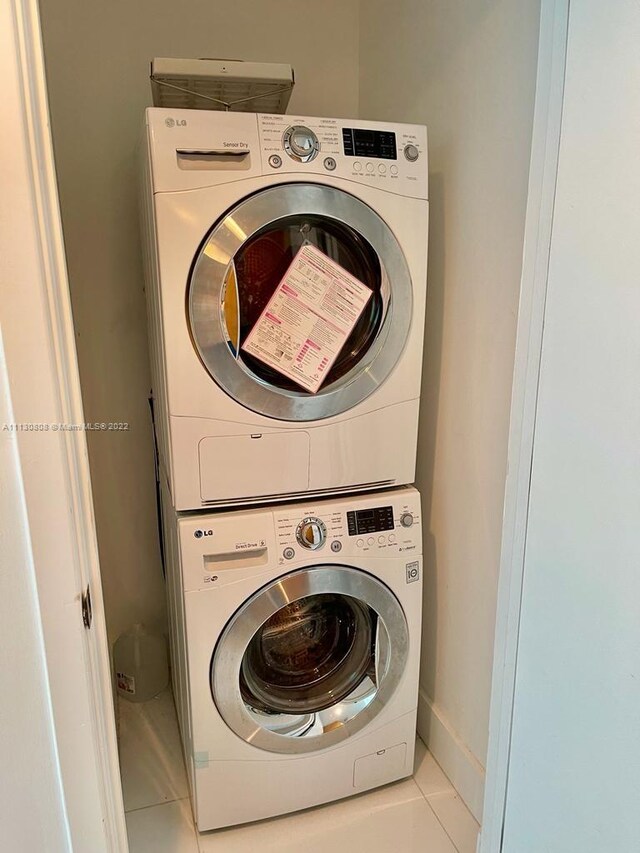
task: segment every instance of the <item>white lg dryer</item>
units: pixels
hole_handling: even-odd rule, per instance
[[[413,771],[421,631],[422,578],[420,499],[414,488],[404,488],[358,497],[219,513],[176,514],[165,494],[164,519],[166,538],[173,683],[197,827],[202,831],[265,818],[346,797],[410,775]]]
[[[176,509],[187,510],[289,496],[389,487],[414,480],[426,289],[428,208],[427,191],[427,140],[425,127],[354,120],[161,109],[148,109],[146,115],[143,203],[150,346],[159,453]],[[302,246],[312,245],[341,269],[371,290],[371,296],[319,389],[312,393],[242,348]]]

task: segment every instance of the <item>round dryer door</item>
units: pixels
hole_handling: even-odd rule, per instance
[[[243,200],[214,225],[204,241],[192,267],[188,292],[188,313],[193,343],[205,368],[220,387],[240,404],[267,417],[293,421],[308,421],[329,417],[350,409],[373,393],[392,371],[404,347],[411,322],[412,291],[409,271],[402,251],[389,226],[368,206],[349,194],[335,188],[305,183],[295,183],[269,188]],[[285,374],[246,351],[243,347],[301,248],[307,244],[315,247],[372,293],[320,385],[313,392],[305,389]],[[294,358],[304,356],[303,348],[292,350]]]
[[[269,584],[246,602],[229,621],[213,653],[211,665],[211,685],[214,702],[227,725],[240,737],[261,749],[282,753],[301,753],[326,748],[360,731],[384,708],[398,685],[406,665],[409,644],[406,619],[398,600],[384,584],[362,571],[342,566],[322,565],[294,572]]]

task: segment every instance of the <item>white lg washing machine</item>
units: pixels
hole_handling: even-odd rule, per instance
[[[144,209],[149,327],[159,455],[170,484],[173,504],[179,510],[275,500],[279,497],[389,487],[414,480],[426,288],[428,207],[426,128],[408,125],[292,116],[150,109],[146,113]],[[245,350],[243,346],[302,246],[314,246],[339,269],[366,286],[372,293],[320,387],[313,393]],[[307,340],[297,354],[301,359],[315,343]]]
[[[364,496],[205,514],[175,514],[165,493],[164,518],[167,552],[173,683],[197,826],[200,831],[261,819],[342,798],[411,775],[413,766],[419,669],[422,586],[420,499],[413,487]]]

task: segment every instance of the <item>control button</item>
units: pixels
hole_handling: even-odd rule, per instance
[[[384,536],[380,535],[378,538],[378,542],[381,546],[382,545],[386,544],[386,539]]]
[[[269,157],[269,164],[274,168],[280,168],[282,164],[282,160],[280,156],[276,154],[274,154]]]
[[[401,525],[406,528],[410,528],[414,523],[414,519],[413,515],[409,512],[404,512],[401,516],[400,521]]]
[[[356,543],[357,547],[361,548],[364,546],[364,542],[362,539],[358,539]]]
[[[406,159],[410,162],[414,162],[418,160],[419,154],[419,150],[415,145],[411,144],[407,144],[404,149],[404,155]]]
[[[354,171],[359,172],[362,170],[362,164],[358,161],[354,161],[353,166]]]
[[[284,549],[283,553],[283,557],[288,560],[292,559],[295,555],[295,551],[292,547],[288,547]]]
[[[305,126],[290,126],[285,132],[283,136],[283,146],[288,155],[296,161],[305,163],[314,159],[320,147],[320,144],[316,135],[312,130]]]
[[[383,175],[386,174],[387,169],[385,164],[379,164],[378,169],[379,173]]]
[[[342,549],[342,542],[338,540],[334,540],[331,544],[331,548],[332,552],[337,553],[341,551]]]
[[[336,164],[337,166],[335,159],[331,157],[326,157],[324,160],[324,165],[327,170],[332,171],[336,169]]]
[[[370,546],[373,546],[375,542],[374,538],[373,537],[369,537],[367,540],[367,544]]]
[[[396,538],[395,534],[390,534],[388,538],[389,543],[391,544],[395,544],[396,542]]]
[[[390,171],[392,175],[397,176],[398,174],[398,168],[395,164],[390,167]]]
[[[321,519],[314,517],[307,517],[300,522],[296,530],[296,536],[297,540],[301,546],[309,550],[316,550],[322,547],[326,540],[326,527]]]
[[[372,173],[374,170],[374,166],[372,163],[368,163],[367,162],[366,167],[367,172]]]

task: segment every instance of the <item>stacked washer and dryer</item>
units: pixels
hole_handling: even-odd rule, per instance
[[[428,204],[426,129],[416,126],[335,119],[152,108],[146,112],[143,204],[149,333],[167,579],[173,685],[197,828],[202,831],[259,819],[331,801],[410,775],[413,768],[421,629],[422,559],[420,500],[414,482],[426,290]],[[313,393],[243,347],[301,249],[310,244],[372,292],[320,387]]]

